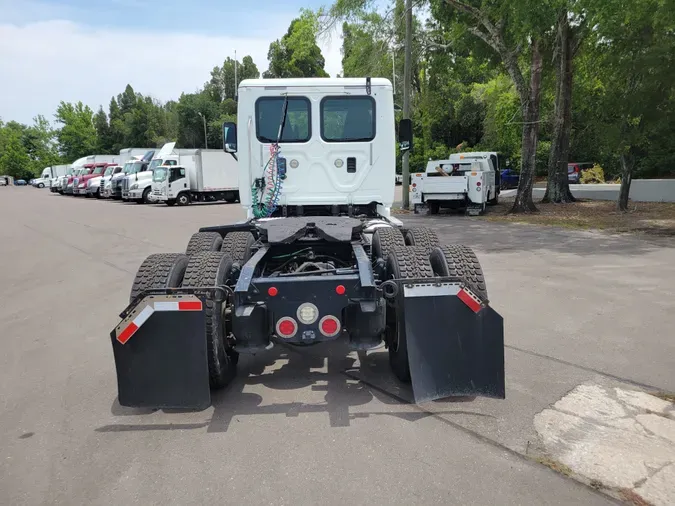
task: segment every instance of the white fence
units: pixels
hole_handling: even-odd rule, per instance
[[[632,181],[629,197],[633,202],[675,202],[675,179],[651,179],[647,180],[637,179]],[[618,200],[620,184],[586,184],[584,185],[569,185],[574,197],[582,199],[601,200]],[[546,188],[534,188],[533,195],[536,198],[542,198]]]

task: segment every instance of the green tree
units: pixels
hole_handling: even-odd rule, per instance
[[[97,135],[97,152],[102,154],[115,153],[120,151],[114,151],[114,147],[115,141],[112,130],[108,122],[108,117],[101,106],[94,117],[94,125]]]
[[[236,61],[236,66],[237,82],[235,85],[235,60],[228,57],[220,67],[214,67],[211,73],[211,79],[205,84],[204,89],[214,102],[220,102],[228,98],[234,98],[237,86],[242,80],[249,79],[256,79],[260,77],[260,73],[251,56],[245,56],[241,62]]]
[[[21,135],[16,129],[10,128],[4,128],[1,135],[2,147],[2,151],[0,155],[0,174],[5,175],[9,175],[17,179],[28,179],[32,178],[34,174],[31,170],[31,161],[21,140]]]
[[[71,162],[81,157],[93,154],[97,146],[98,141],[93,121],[93,111],[81,102],[74,104],[61,101],[57,109],[55,116],[57,123],[62,125],[56,135],[63,155],[66,161]]]
[[[617,207],[623,211],[627,211],[630,187],[634,172],[648,157],[656,132],[672,130],[675,90],[675,15],[671,5],[661,0],[632,0],[628,2],[616,0],[607,0],[593,5],[597,10],[598,22],[593,34],[592,47],[595,71],[601,81],[600,137],[619,162],[621,170],[621,186]]]
[[[287,32],[282,38],[271,43],[268,53],[269,68],[262,76],[266,78],[312,77],[329,77],[324,69],[325,60],[316,42],[316,38],[319,27],[317,15],[309,9],[302,9],[300,17],[292,21]]]

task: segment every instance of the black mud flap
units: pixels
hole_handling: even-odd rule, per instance
[[[480,396],[505,399],[503,319],[498,313],[484,303],[467,288],[455,283],[443,283],[436,285],[404,285],[404,311],[409,363],[415,402],[420,403],[449,397],[468,396]]]
[[[120,323],[110,334],[112,342],[117,375],[119,403],[123,406],[150,408],[205,409],[211,405],[205,332],[205,317],[202,300],[193,295],[163,296],[145,296],[128,312]]]

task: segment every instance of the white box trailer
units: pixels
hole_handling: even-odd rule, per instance
[[[169,205],[186,205],[192,202],[212,202],[217,201],[236,202],[239,198],[239,171],[237,162],[231,155],[220,150],[212,150],[200,149],[188,154],[182,153],[166,158],[162,165],[155,166],[153,174],[152,191],[153,199],[160,202],[165,202]]]
[[[123,166],[127,162],[135,157],[142,157],[146,155],[150,151],[158,151],[158,148],[125,148],[120,150],[118,158],[116,162],[118,165]]]

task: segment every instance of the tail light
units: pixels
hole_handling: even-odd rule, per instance
[[[322,334],[327,337],[334,337],[339,333],[341,329],[341,325],[339,320],[334,316],[328,315],[323,317],[320,321],[319,327]]]
[[[480,181],[475,184],[479,187],[480,187],[482,183]]]
[[[297,333],[298,327],[297,322],[293,318],[289,317],[283,317],[278,320],[276,327],[276,332],[279,337],[284,338],[292,338]]]
[[[417,186],[416,183],[413,183],[412,186],[414,188]]]

